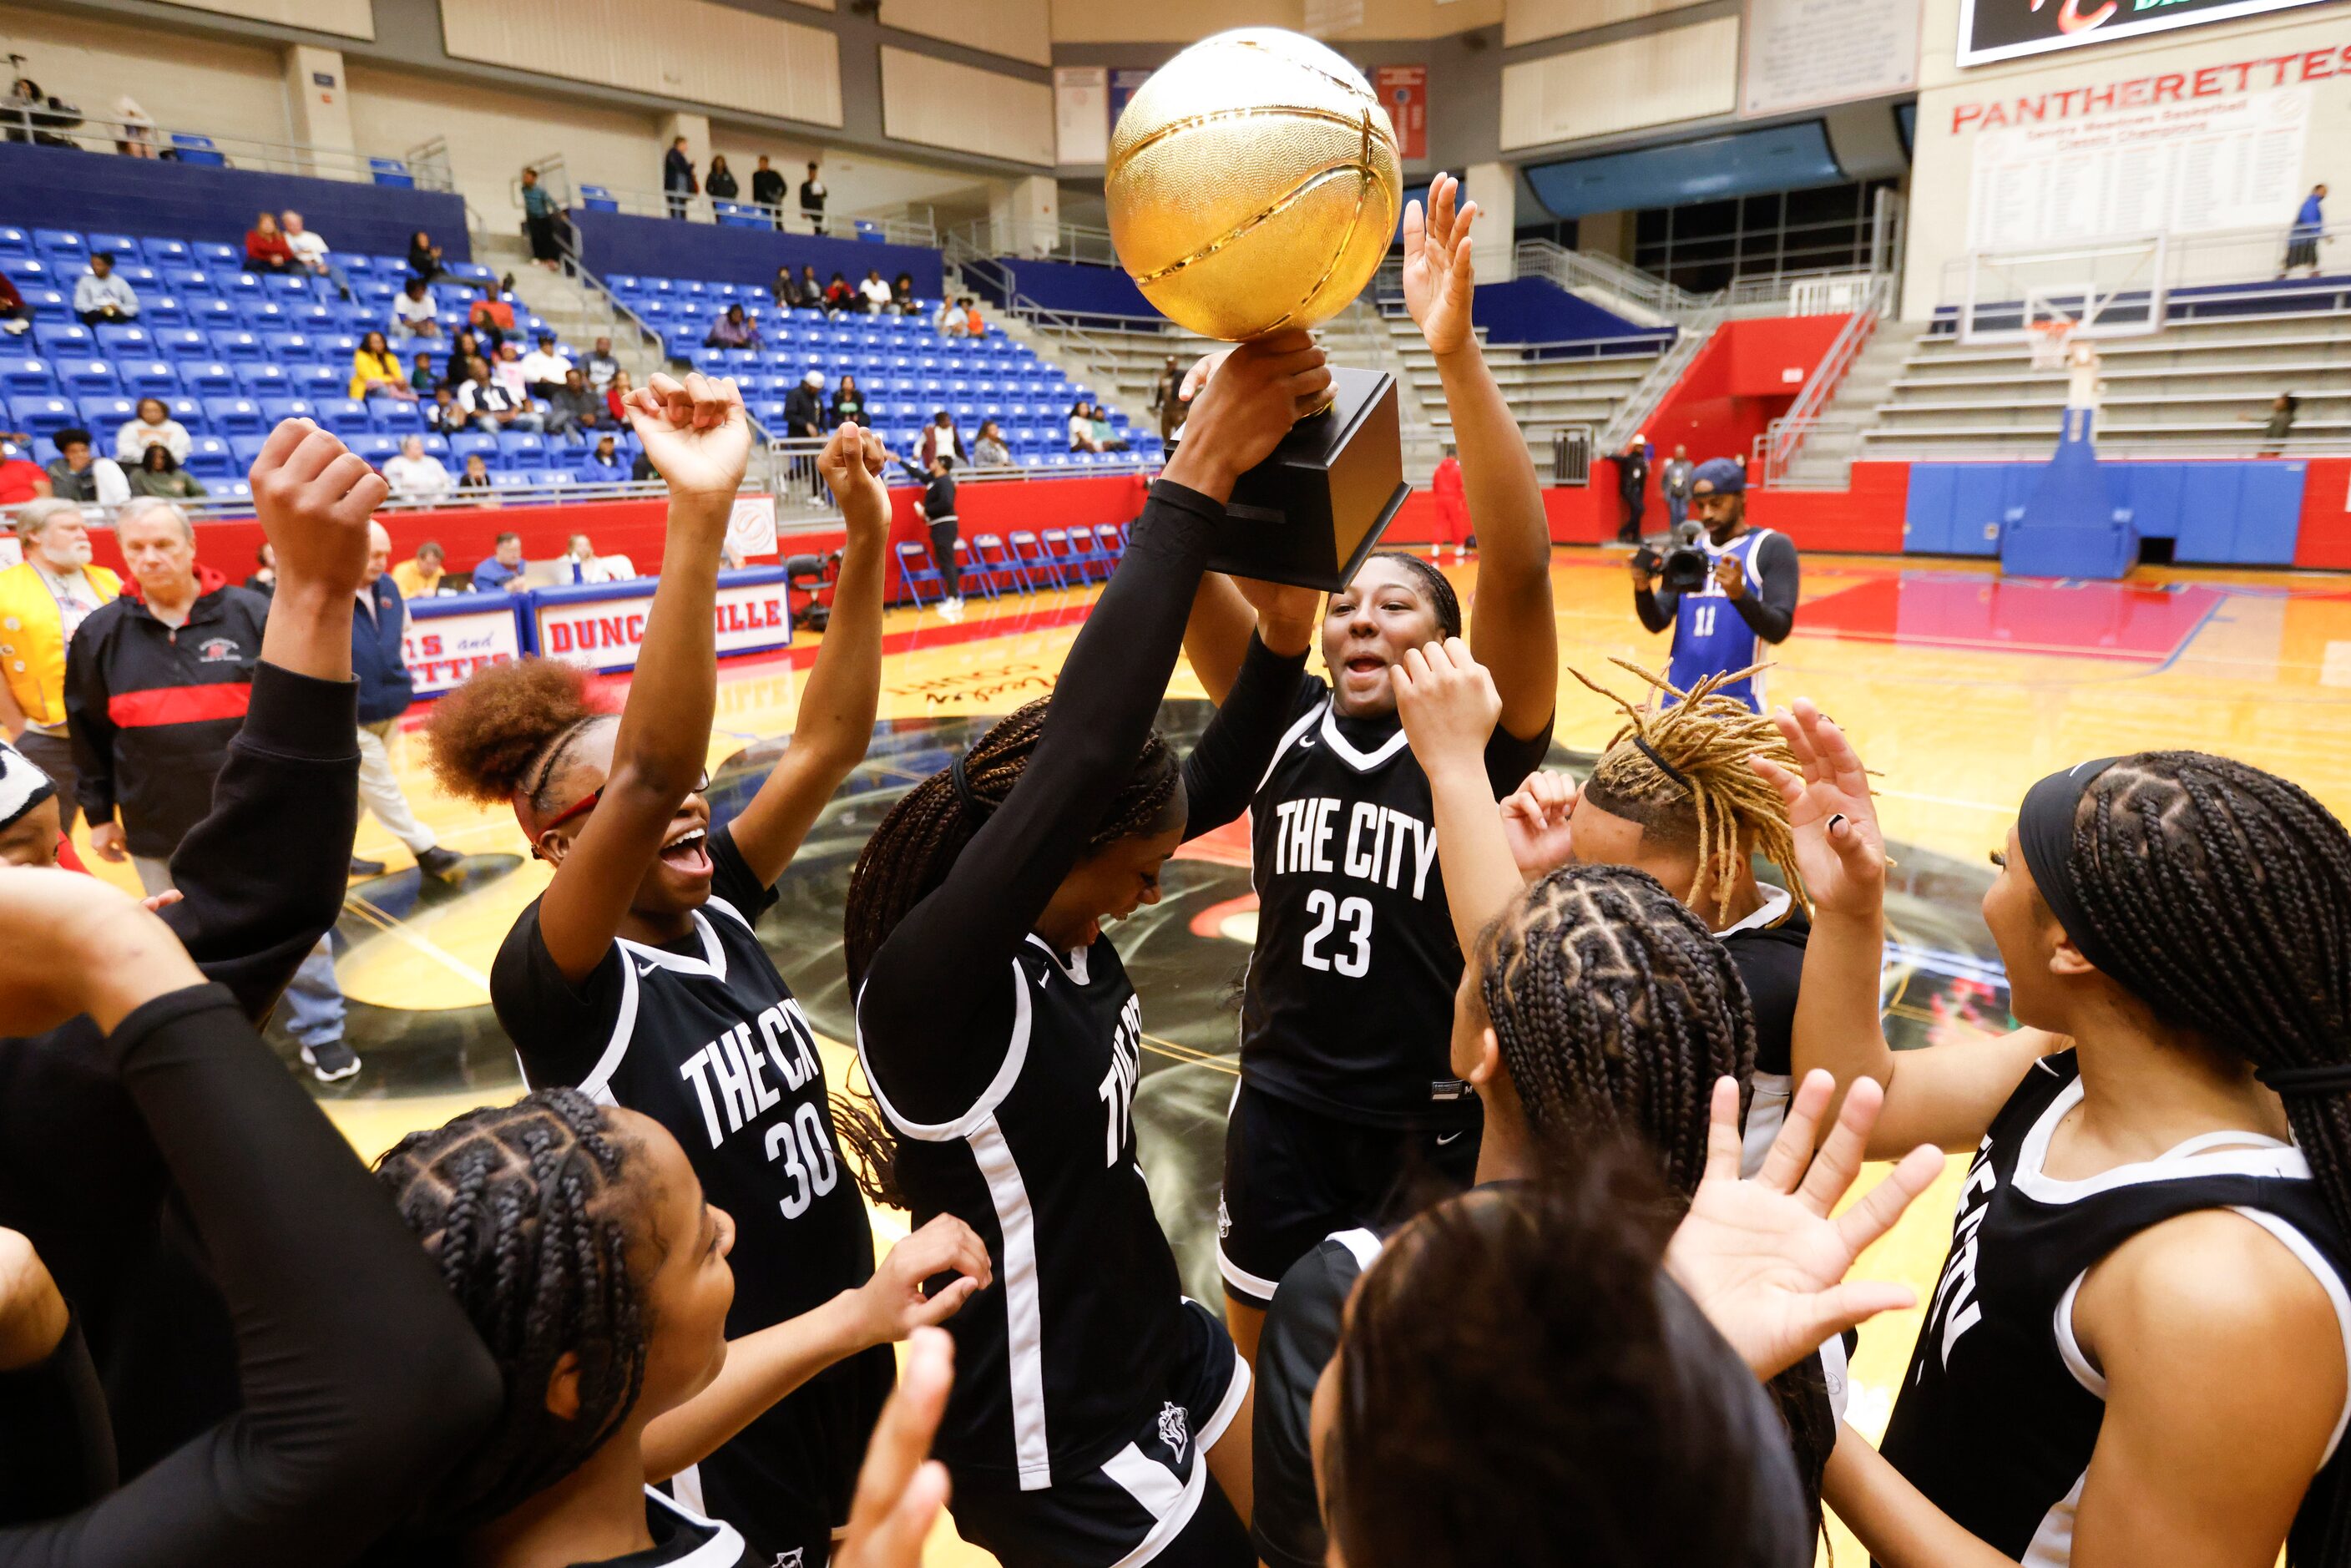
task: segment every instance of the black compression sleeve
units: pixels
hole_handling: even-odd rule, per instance
[[[1252,632],[1242,665],[1222,706],[1183,766],[1188,810],[1183,837],[1187,841],[1238,818],[1249,805],[1271,760],[1272,751],[1297,712],[1306,652],[1288,656],[1275,654]]]
[[[1043,733],[1016,787],[960,853],[946,881],[904,917],[871,961],[860,995],[860,1038],[887,1075],[893,1103],[964,1103],[992,1078],[1001,1056],[1001,1037],[986,1045],[974,1019],[1009,1000],[1005,967],[1079,856],[1115,790],[1134,768],[1180,650],[1182,634],[1223,508],[1206,496],[1164,479],[1155,482],[1125,555],[1066,656]]]
[[[1756,551],[1757,566],[1763,581],[1733,601],[1743,620],[1761,639],[1773,643],[1783,642],[1792,631],[1801,582],[1797,551],[1786,536],[1775,533],[1762,542]]]
[[[238,1324],[243,1409],[95,1506],[47,1523],[0,1531],[0,1568],[214,1568],[346,1562],[408,1511],[487,1423],[500,1400],[498,1374],[413,1237],[337,1131],[256,1037],[227,989],[209,985],[166,995],[135,1010],[105,1041],[104,1051],[145,1118],[191,1211]]]
[[[1665,631],[1673,624],[1679,594],[1673,591],[1650,588],[1641,588],[1635,591],[1635,604],[1637,614],[1645,629],[1653,633]]]
[[[78,1318],[48,1357],[35,1364],[0,1374],[0,1526],[36,1521],[80,1509],[111,1492],[117,1481],[116,1458],[104,1394]]]

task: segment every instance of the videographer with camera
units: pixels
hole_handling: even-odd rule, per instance
[[[1706,675],[1743,670],[1762,661],[1764,643],[1782,643],[1792,628],[1801,576],[1797,552],[1786,535],[1750,527],[1744,514],[1745,471],[1736,460],[1716,457],[1698,465],[1690,484],[1693,521],[1680,526],[1664,556],[1642,547],[1632,559],[1635,608],[1646,631],[1674,630],[1667,680],[1683,692]],[[1722,687],[1723,692],[1761,711],[1761,674]]]

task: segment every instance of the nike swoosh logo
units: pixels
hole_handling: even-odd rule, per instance
[[[647,977],[653,973],[660,967],[656,964],[652,962],[643,962],[637,966],[637,975],[641,977]]]
[[[1435,1141],[1438,1146],[1445,1146],[1458,1139],[1462,1135],[1462,1132],[1457,1132],[1450,1134],[1438,1136]]]

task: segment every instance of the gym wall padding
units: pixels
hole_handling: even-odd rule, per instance
[[[2130,508],[2133,525],[2142,538],[2172,539],[2176,561],[2205,564],[2281,566],[2296,564],[2310,464],[2297,459],[2188,462],[2109,461],[2099,465],[2115,484],[2118,505]],[[1917,463],[1911,465],[1903,549],[1911,552],[1994,557],[1999,553],[2000,529],[2032,494],[2045,464],[2025,462]]]
[[[631,275],[770,285],[779,266],[789,266],[796,275],[803,266],[814,266],[820,282],[838,270],[853,285],[870,269],[878,269],[887,281],[902,271],[910,273],[917,298],[937,298],[942,291],[942,255],[935,249],[837,237],[780,233],[768,229],[703,224],[617,213],[572,209],[567,214],[579,236],[586,266],[598,276]]]

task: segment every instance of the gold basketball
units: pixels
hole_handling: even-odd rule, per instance
[[[1390,120],[1360,72],[1332,49],[1301,35],[1276,28],[1244,28],[1216,35],[1186,49],[1151,77],[1123,111],[1111,142],[1105,181],[1110,231],[1119,259],[1156,309],[1186,328],[1214,338],[1242,341],[1284,328],[1314,326],[1343,310],[1372,279],[1395,234],[1402,201],[1400,160]]]

